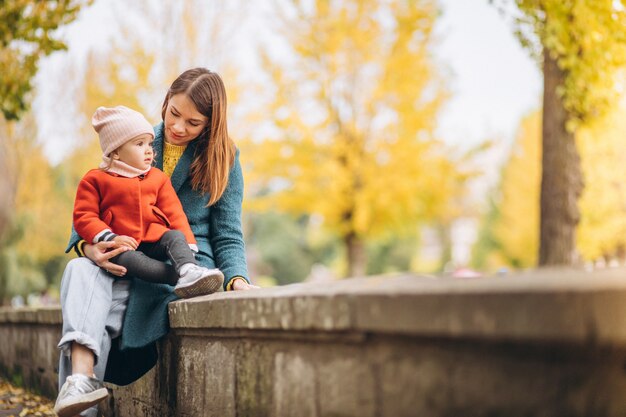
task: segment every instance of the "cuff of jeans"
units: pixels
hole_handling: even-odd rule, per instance
[[[100,353],[100,347],[95,341],[92,337],[83,332],[77,331],[73,331],[65,334],[61,339],[57,346],[64,354],[69,356],[69,352],[71,351],[71,346],[72,342],[75,342],[90,349],[94,354],[95,360],[94,364],[97,364]]]

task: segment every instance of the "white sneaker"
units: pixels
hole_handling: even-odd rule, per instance
[[[108,391],[104,386],[102,382],[95,378],[80,374],[74,374],[67,377],[65,382],[61,388],[55,404],[54,411],[60,417],[67,417],[74,416],[87,409],[97,404],[108,396]]]
[[[217,291],[222,287],[224,280],[224,274],[218,269],[210,269],[196,265],[192,265],[179,279],[173,291],[181,298],[190,298],[213,293]]]

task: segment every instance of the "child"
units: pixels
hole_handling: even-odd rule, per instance
[[[222,287],[224,278],[220,269],[209,269],[198,265],[192,250],[197,251],[196,241],[180,202],[168,177],[160,170],[151,166],[154,156],[152,145],[154,134],[152,126],[140,113],[123,106],[112,108],[98,107],[92,119],[92,124],[99,136],[104,158],[99,169],[90,170],[82,179],[77,190],[73,216],[75,230],[87,242],[113,241],[131,249],[116,256],[110,260],[126,268],[128,276],[151,282],[175,285],[175,293],[183,299],[213,293]],[[160,260],[170,259],[172,266]]]

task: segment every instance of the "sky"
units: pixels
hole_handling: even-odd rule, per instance
[[[519,122],[524,115],[540,106],[542,86],[541,75],[537,65],[521,47],[513,35],[510,23],[486,0],[440,0],[442,14],[435,28],[438,42],[432,49],[437,60],[448,73],[450,99],[441,112],[439,120],[438,136],[447,142],[463,148],[478,144],[486,139],[497,139],[503,150],[510,144]],[[54,80],[65,75],[62,64],[72,59],[78,66],[88,50],[97,48],[108,41],[113,27],[110,23],[112,17],[110,0],[96,0],[94,4],[82,12],[78,20],[64,28],[62,33],[69,47],[68,52],[58,52],[42,60],[36,83],[39,93],[35,100],[34,107],[39,119],[41,140],[51,161],[57,164],[76,144],[68,137],[76,128],[74,119],[61,117],[63,113],[49,111],[56,108],[59,94],[54,88]],[[45,116],[54,113],[55,117]]]
[[[439,60],[448,65],[452,73],[450,88],[452,92],[451,99],[441,114],[439,133],[449,143],[475,143],[495,137],[510,141],[522,117],[529,112],[541,106],[542,76],[538,66],[522,48],[514,35],[510,23],[486,0],[443,0],[443,14],[436,28],[436,32],[441,39],[440,44],[434,51]]]

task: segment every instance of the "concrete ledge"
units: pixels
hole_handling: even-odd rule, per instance
[[[591,274],[581,271],[555,270],[516,275],[511,277],[470,279],[430,278],[411,275],[355,279],[325,284],[297,284],[281,287],[249,291],[244,293],[223,293],[170,303],[170,321],[173,329],[247,329],[251,330],[376,332],[431,337],[473,338],[509,341],[546,341],[619,345],[626,345],[626,320],[614,320],[618,317],[626,317],[626,270],[608,270]]]
[[[62,317],[60,307],[21,308],[17,309],[6,307],[0,307],[0,323],[33,324],[62,324]]]
[[[223,293],[170,303],[171,332],[159,345],[161,361],[144,378],[127,387],[110,387],[112,396],[101,408],[105,416],[436,416],[574,416],[626,416],[626,270],[612,270],[590,273],[566,270],[532,272],[499,278],[455,279],[405,275],[345,280],[328,284],[302,284],[237,293]],[[55,396],[57,354],[56,345],[60,332],[60,309],[4,311],[0,311],[0,372],[21,374],[25,384]]]

